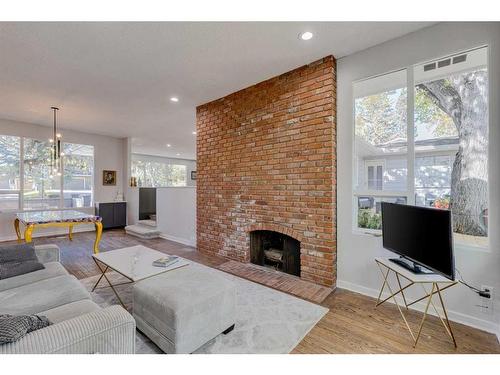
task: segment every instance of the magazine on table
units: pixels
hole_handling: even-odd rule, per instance
[[[153,262],[153,266],[159,267],[163,267],[165,268],[179,261],[179,257],[178,256],[174,256],[170,255],[158,259]]]

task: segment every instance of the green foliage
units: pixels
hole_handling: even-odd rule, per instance
[[[8,136],[0,136],[0,188],[8,189],[11,188],[16,188],[19,172],[19,167],[20,145],[19,138]]]
[[[407,110],[406,103],[407,97],[405,88],[380,93],[356,99],[355,106],[356,135],[368,142],[374,145],[384,144],[398,138],[405,139],[407,122],[406,119]],[[415,136],[417,136],[417,124],[423,124],[434,137],[439,137],[458,136],[457,129],[451,117],[435,104],[429,94],[419,84],[415,89]],[[450,84],[448,81],[444,84]]]
[[[381,229],[382,222],[381,219],[381,214],[375,212],[371,209],[358,209],[358,227],[362,228],[378,230]]]
[[[430,95],[419,85],[417,85],[415,93],[415,123],[425,124],[428,130],[436,137],[440,137],[457,136],[458,134],[457,129],[451,117],[434,103]],[[448,85],[447,80],[442,80]]]
[[[148,161],[140,160],[132,160],[132,176],[137,177],[140,187],[155,187],[178,186],[186,186],[187,172],[187,167],[183,165],[168,164],[163,162]]]
[[[394,90],[355,99],[355,112],[356,134],[357,136],[374,145],[382,144],[393,140],[396,138],[406,138],[406,88]]]

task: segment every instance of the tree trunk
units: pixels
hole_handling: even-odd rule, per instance
[[[457,128],[459,139],[459,148],[453,166],[451,177],[451,192],[450,205],[453,215],[454,232],[477,236],[487,236],[487,227],[484,220],[484,215],[488,207],[488,173],[487,154],[488,150],[487,85],[487,74],[485,70],[464,74],[459,74],[448,78],[421,84],[418,86],[426,91],[437,105],[452,118]]]

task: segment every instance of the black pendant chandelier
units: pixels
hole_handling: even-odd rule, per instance
[[[56,114],[59,109],[58,107],[50,107],[53,111],[53,137],[49,141],[51,145],[51,163],[50,167],[51,169],[50,178],[53,178],[55,176],[61,176],[62,172],[62,166],[61,159],[64,154],[61,150],[61,140],[62,134],[57,132],[57,121]]]

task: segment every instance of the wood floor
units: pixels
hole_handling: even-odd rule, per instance
[[[453,322],[452,326],[457,340],[458,348],[454,348],[438,318],[430,317],[423,328],[422,336],[416,349],[413,348],[409,335],[396,307],[390,304],[385,304],[374,309],[375,299],[345,290],[337,289],[325,298],[321,295],[321,305],[331,309],[299,344],[292,353],[500,353],[500,346],[495,335]],[[173,254],[216,268],[229,271],[236,266],[229,264],[227,259],[207,257],[197,252],[194,248],[162,239],[144,240],[126,235],[122,230],[104,231],[100,247],[103,251],[141,244],[166,253]],[[85,278],[99,273],[91,257],[91,252],[94,235],[91,231],[86,233],[75,233],[73,241],[69,241],[67,237],[36,238],[34,243],[57,243],[61,248],[61,261],[68,271],[78,278]],[[423,314],[411,310],[408,316],[410,325],[417,326]],[[290,289],[290,279],[285,283],[274,280],[274,287],[278,288],[283,285]],[[315,300],[314,294],[303,290],[306,299]],[[256,279],[255,272],[250,272],[255,275],[248,277]],[[245,271],[238,275],[245,277]],[[263,280],[252,280],[258,282]]]

